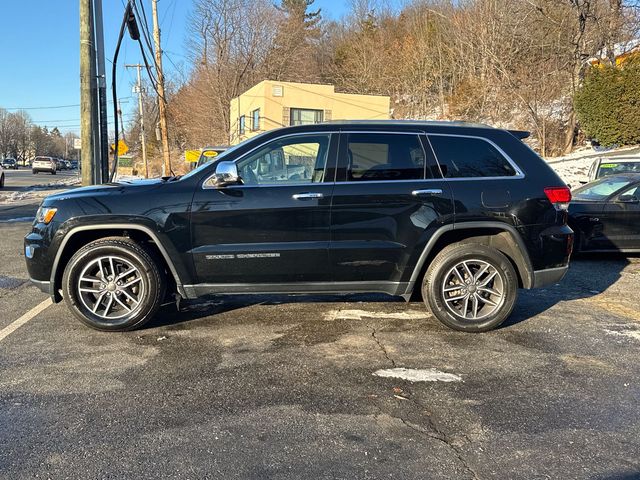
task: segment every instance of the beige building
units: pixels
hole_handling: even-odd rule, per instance
[[[333,85],[327,85],[272,81],[264,80],[231,101],[230,112],[230,144],[234,145],[261,132],[285,126],[317,123],[335,120],[381,120],[390,118],[390,97],[383,96],[336,93]]]

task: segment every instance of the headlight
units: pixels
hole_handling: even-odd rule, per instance
[[[40,207],[37,212],[36,217],[37,222],[40,223],[49,224],[52,220],[57,212],[57,208],[45,207]]]

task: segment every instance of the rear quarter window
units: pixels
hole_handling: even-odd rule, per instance
[[[514,176],[518,173],[502,153],[489,142],[481,138],[450,135],[436,135],[430,134],[428,137],[443,174],[445,178],[505,177]]]

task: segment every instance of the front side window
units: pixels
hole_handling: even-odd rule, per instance
[[[322,110],[291,108],[290,111],[290,125],[303,125],[320,123],[324,121],[324,111]]]
[[[249,185],[318,183],[323,181],[327,160],[330,138],[330,134],[312,134],[287,137],[270,142],[245,158],[239,161],[238,169],[244,184]]]
[[[257,109],[252,112],[252,130],[255,131],[259,130],[260,116],[260,111],[261,110]]]
[[[351,133],[347,135],[345,148],[347,157],[347,181],[413,180],[423,179],[425,170],[425,154],[418,135],[412,134]]]
[[[518,173],[500,151],[487,141],[480,138],[446,135],[429,135],[429,139],[440,167],[445,178],[494,177],[505,177],[514,176]]]

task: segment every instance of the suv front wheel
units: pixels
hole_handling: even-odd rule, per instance
[[[515,271],[509,259],[499,251],[485,245],[474,243],[457,243],[444,248],[432,261],[425,275],[422,288],[423,298],[434,315],[444,324],[452,329],[469,332],[484,332],[495,328],[504,322],[512,312],[517,297],[518,279]]]
[[[116,237],[97,240],[88,244],[77,252],[70,260],[65,269],[62,284],[65,301],[77,318],[87,325],[95,329],[107,331],[122,331],[138,328],[151,319],[161,304],[165,290],[165,277],[152,257],[142,246],[127,238]]]

